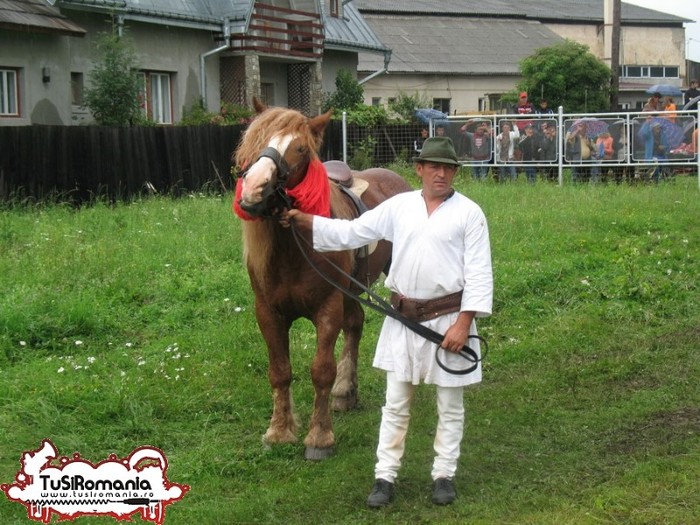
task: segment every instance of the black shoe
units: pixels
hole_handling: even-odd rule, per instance
[[[439,505],[447,505],[453,502],[457,498],[452,479],[448,478],[440,478],[434,481],[433,488],[432,503]]]
[[[367,500],[367,505],[371,508],[380,508],[387,505],[392,501],[393,497],[394,484],[383,479],[376,479],[371,492]]]

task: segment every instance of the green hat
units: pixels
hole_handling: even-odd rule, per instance
[[[432,162],[460,166],[451,138],[447,137],[432,137],[425,140],[420,155],[413,158],[413,162]]]

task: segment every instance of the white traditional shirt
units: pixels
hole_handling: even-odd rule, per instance
[[[385,239],[393,243],[391,268],[384,283],[388,288],[410,299],[433,299],[463,290],[461,311],[475,311],[477,317],[490,315],[492,309],[493,283],[489,237],[486,219],[480,207],[464,195],[454,192],[428,217],[426,204],[419,190],[396,195],[352,221],[314,217],[313,230],[314,248],[319,251],[357,248],[376,240]],[[377,368],[395,372],[399,380],[417,384],[421,381],[442,386],[460,386],[480,382],[482,373],[480,366],[467,375],[453,375],[440,368],[435,359],[435,352],[440,351],[440,360],[450,368],[459,369],[467,368],[473,364],[459,355],[446,351],[412,331],[399,321],[386,316],[379,338],[373,364]],[[455,312],[422,323],[443,335],[455,321],[459,313]],[[467,344],[480,355],[478,340],[471,338]],[[469,334],[476,335],[476,324],[472,323]]]

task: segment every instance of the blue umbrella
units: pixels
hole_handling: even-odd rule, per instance
[[[667,119],[668,118],[654,117],[647,123],[653,128],[657,126],[661,128],[661,133],[665,136],[669,146],[673,149],[683,142],[684,134],[683,128]],[[640,140],[643,140],[643,137],[639,136]]]
[[[434,121],[437,120],[447,119],[448,115],[438,110],[427,108],[422,109],[416,109],[415,114],[416,118],[423,124],[428,124],[431,119]]]
[[[668,84],[658,84],[650,87],[646,90],[646,94],[653,94],[658,93],[662,96],[681,97],[682,93],[681,89],[675,86]]]

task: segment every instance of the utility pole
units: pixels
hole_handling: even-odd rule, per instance
[[[618,95],[619,89],[620,65],[620,50],[621,28],[621,0],[612,0],[613,4],[612,9],[611,59],[610,64],[612,76],[610,102],[611,106],[611,111],[617,111],[619,107],[619,99]]]

